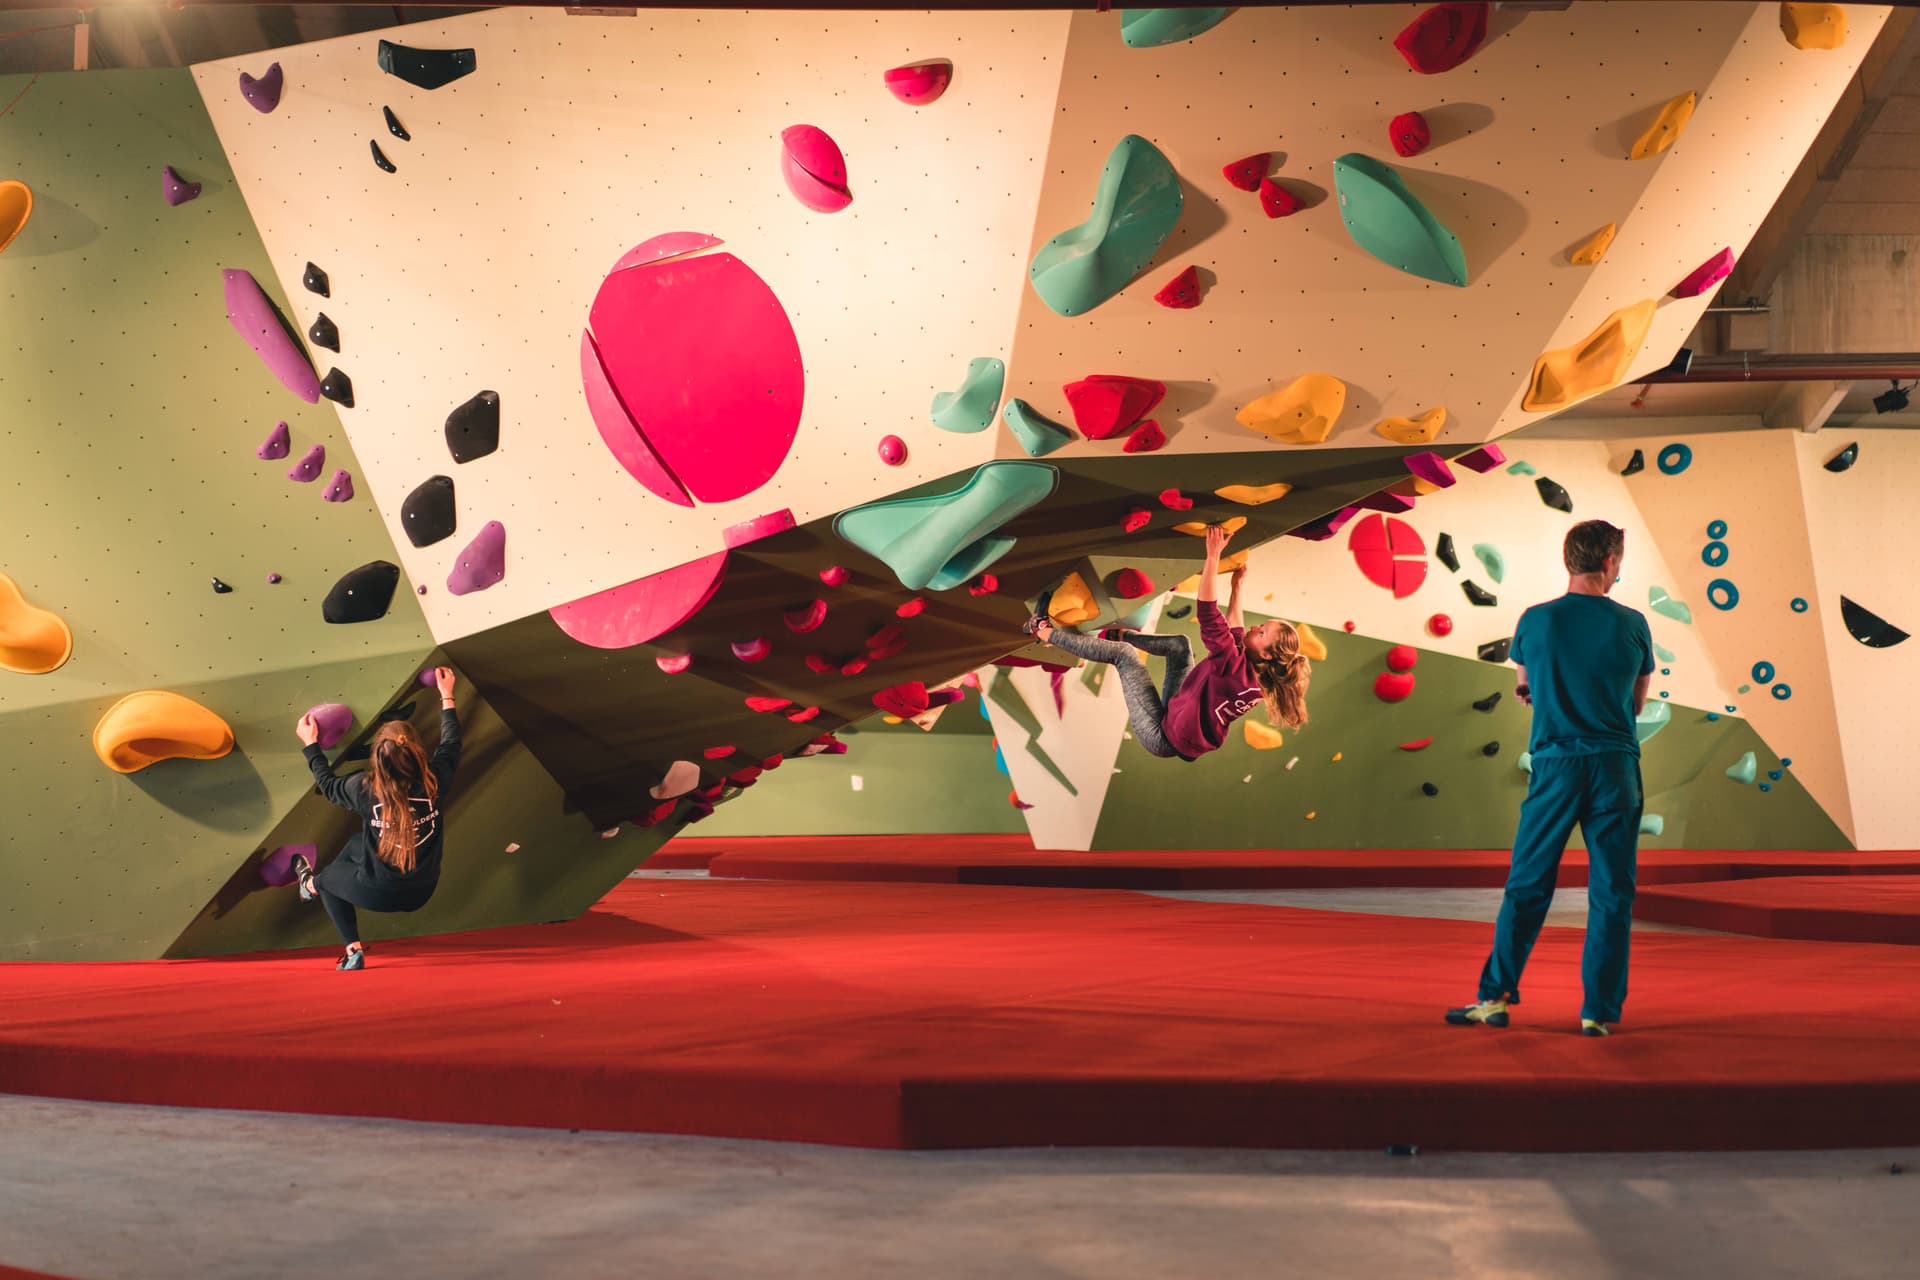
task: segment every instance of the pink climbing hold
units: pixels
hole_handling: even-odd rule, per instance
[[[1671,290],[1672,296],[1679,298],[1695,297],[1707,292],[1731,274],[1735,264],[1735,259],[1731,248],[1724,248],[1687,275]]]
[[[734,550],[774,535],[797,527],[797,522],[790,509],[783,508],[727,527],[722,531],[722,542],[727,549]]]
[[[1454,625],[1450,616],[1444,613],[1436,613],[1427,620],[1427,629],[1430,634],[1437,637],[1444,637],[1450,634]]]
[[[1298,212],[1305,207],[1303,202],[1290,190],[1273,179],[1269,178],[1262,181],[1259,188],[1259,196],[1263,212],[1270,218],[1283,218]]]
[[[1421,153],[1431,144],[1431,133],[1429,124],[1420,112],[1414,111],[1395,116],[1389,124],[1389,139],[1394,149],[1400,156],[1410,158]]]
[[[1418,651],[1410,645],[1400,644],[1390,648],[1385,657],[1386,665],[1394,672],[1409,672],[1417,665]]]
[[[718,590],[724,578],[728,557],[724,551],[550,608],[549,615],[564,633],[579,643],[602,649],[627,649],[673,631],[699,612]]]
[[[1091,375],[1063,387],[1076,427],[1089,439],[1103,439],[1122,434],[1141,420],[1165,396],[1166,384],[1153,380],[1121,375]]]
[[[225,305],[229,323],[275,376],[291,391],[309,403],[318,403],[320,396],[320,380],[304,352],[292,339],[277,310],[250,272],[242,269],[227,269],[222,271]]]
[[[1133,567],[1123,567],[1115,577],[1114,594],[1126,600],[1138,599],[1152,594],[1156,587],[1150,576]]]
[[[583,386],[590,414],[601,437],[622,467],[652,493],[677,505],[691,507],[694,502],[657,456],[620,401],[612,386],[591,332],[583,330],[581,340],[581,366]]]
[[[911,681],[902,684],[879,690],[872,695],[873,704],[884,712],[905,719],[909,719],[926,711],[929,707],[928,692],[921,681]]]
[[[349,706],[339,703],[324,703],[310,708],[304,715],[313,717],[318,732],[317,743],[323,750],[330,750],[345,737],[353,721],[353,714]]]
[[[707,748],[703,750],[703,757],[709,760],[715,760],[722,759],[734,753],[735,747],[729,744]]]
[[[994,594],[998,590],[999,582],[997,576],[991,573],[983,573],[968,585],[969,596],[978,597]]]
[[[1414,752],[1422,750],[1434,742],[1433,736],[1400,743],[1397,749],[1407,752]]]
[[[1396,493],[1391,490],[1383,490],[1359,500],[1356,505],[1363,509],[1384,512],[1390,514],[1403,514],[1412,510],[1415,505],[1415,499],[1410,495]]]
[[[926,609],[928,602],[924,596],[916,596],[896,608],[895,613],[897,617],[905,619],[916,617]]]
[[[807,207],[819,212],[836,212],[851,203],[851,197],[843,155],[832,138],[816,126],[800,124],[782,130],[782,172],[790,191]]]
[[[163,198],[170,207],[174,207],[197,198],[202,190],[202,184],[198,182],[190,182],[180,177],[171,165],[164,165],[163,170]]]
[[[257,78],[244,71],[240,72],[238,77],[239,87],[243,97],[250,105],[263,114],[270,113],[278,106],[283,91],[284,77],[281,64],[274,62],[263,75]]]
[[[447,588],[453,595],[464,595],[488,589],[504,579],[506,568],[505,558],[506,540],[504,525],[498,521],[489,521],[462,551],[447,579]]]
[[[785,718],[794,723],[805,723],[817,718],[821,710],[818,706],[808,706],[806,707],[796,707],[785,712]]]
[[[278,584],[283,580],[281,575],[277,572],[270,572],[266,576],[266,581],[270,584]]]
[[[839,664],[823,654],[814,653],[806,655],[804,661],[809,670],[817,674],[826,674],[835,672],[839,670]]]
[[[619,271],[689,254],[725,243],[720,238],[701,232],[669,232],[652,237],[630,250],[615,263],[613,270]]]
[[[689,669],[693,660],[691,654],[662,654],[655,657],[657,667],[665,674],[677,674],[682,673]]]
[[[302,483],[309,483],[318,479],[325,465],[325,448],[321,445],[314,445],[300,461],[286,473],[289,479]]]
[[[1456,478],[1446,460],[1436,453],[1429,451],[1407,456],[1403,461],[1408,471],[1417,478],[1441,488],[1449,487],[1456,483]]]
[[[1152,517],[1150,511],[1142,508],[1133,508],[1122,520],[1123,531],[1130,534],[1136,532],[1150,523]]]
[[[1441,73],[1460,65],[1477,51],[1487,35],[1489,4],[1483,0],[1437,4],[1419,14],[1395,37],[1394,44],[1412,69],[1423,74]]]
[[[286,887],[294,884],[296,877],[293,864],[296,856],[304,856],[310,864],[317,860],[316,846],[312,844],[280,845],[263,859],[259,867],[260,878],[266,885],[274,887]]]
[[[849,578],[849,572],[845,567],[836,565],[823,570],[819,571],[818,576],[822,583],[830,587],[837,587],[845,584]]]
[[[815,599],[803,606],[783,611],[783,621],[790,632],[801,634],[813,631],[823,624],[827,616],[828,608],[824,600]]]
[[[734,656],[743,663],[757,663],[765,660],[772,652],[770,641],[762,637],[756,637],[749,640],[730,642],[730,648]]]
[[[276,460],[287,457],[290,452],[291,442],[288,424],[283,420],[256,449],[256,456],[262,460]]]
[[[951,80],[953,68],[950,60],[936,59],[887,69],[884,73],[884,81],[887,89],[899,101],[915,106],[929,105],[943,95]]]
[[[1156,419],[1146,419],[1138,424],[1126,438],[1123,448],[1124,453],[1133,454],[1157,451],[1167,443],[1167,436]]]
[[[1190,509],[1194,505],[1192,499],[1187,497],[1177,488],[1170,488],[1162,491],[1158,496],[1160,503],[1165,507],[1171,510],[1182,511]]]
[[[323,501],[336,503],[350,501],[355,495],[355,490],[349,472],[344,469],[337,469],[322,494]]]
[[[907,446],[899,436],[890,434],[882,438],[878,447],[878,452],[881,459],[887,466],[899,466],[907,459]]]
[[[1452,461],[1470,470],[1483,474],[1491,471],[1507,462],[1507,457],[1497,444],[1489,443],[1456,458]]]
[[[761,695],[749,695],[743,700],[748,709],[757,713],[768,713],[785,710],[793,705],[790,699],[779,698]]]
[[[1374,694],[1380,701],[1392,703],[1402,701],[1412,693],[1415,683],[1413,674],[1387,671],[1379,673],[1374,684]]]

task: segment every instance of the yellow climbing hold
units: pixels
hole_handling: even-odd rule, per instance
[[[903,718],[892,714],[883,714],[882,719],[883,723],[890,725],[898,725],[904,723]]]
[[[149,690],[127,695],[112,706],[97,723],[92,736],[93,749],[104,764],[117,773],[132,773],[160,761],[170,759],[209,760],[227,755],[235,745],[233,732],[223,719],[191,699],[170,692]]]
[[[1068,575],[1067,579],[1054,591],[1050,604],[1049,613],[1054,622],[1064,626],[1073,626],[1099,617],[1100,609],[1083,578],[1076,572]]]
[[[1339,762],[1343,757],[1343,753],[1337,751],[1331,758],[1331,762]]]
[[[1290,492],[1293,486],[1287,483],[1281,482],[1262,486],[1230,485],[1214,490],[1215,496],[1240,505],[1256,506],[1277,500]]]
[[[1803,50],[1830,50],[1840,48],[1845,42],[1847,34],[1847,19],[1844,5],[1833,3],[1781,3],[1779,16],[1782,32],[1793,47]]]
[[[1235,416],[1241,425],[1283,442],[1298,444],[1320,443],[1328,438],[1344,407],[1346,395],[1345,383],[1330,374],[1310,373],[1297,378],[1288,387],[1257,399],[1243,407]]]
[[[1443,407],[1436,407],[1412,419],[1401,417],[1389,417],[1375,425],[1374,430],[1385,439],[1398,444],[1407,445],[1431,443],[1443,428],[1447,418],[1447,410]]]
[[[1317,811],[1309,811],[1305,816],[1306,820],[1314,820],[1317,815]]]
[[[1283,743],[1282,734],[1276,729],[1267,724],[1251,718],[1244,718],[1242,722],[1243,726],[1243,735],[1248,745],[1256,750],[1270,750],[1280,747]]]
[[[1670,100],[1662,107],[1646,130],[1634,141],[1627,158],[1635,160],[1644,159],[1663,153],[1678,139],[1689,120],[1697,103],[1697,93],[1690,91]]]
[[[58,668],[68,660],[72,651],[72,636],[69,627],[59,615],[28,603],[14,580],[0,572],[0,669],[27,675],[45,674]]]
[[[17,180],[0,180],[0,251],[4,251],[28,220],[34,207],[31,189],[24,183]]]
[[[1250,553],[1251,547],[1221,558],[1218,568],[1219,573],[1226,574],[1246,563]],[[1174,592],[1182,594],[1191,594],[1198,591],[1202,574],[1196,573],[1182,580],[1173,588]]]
[[[1646,299],[1615,312],[1580,343],[1544,352],[1536,361],[1522,406],[1526,411],[1545,412],[1561,409],[1584,397],[1609,388],[1624,378],[1648,333],[1658,304],[1655,299]]]
[[[1603,258],[1617,232],[1617,223],[1609,222],[1569,253],[1569,262],[1575,265],[1595,265]]]
[[[1295,623],[1294,627],[1299,639],[1299,652],[1311,661],[1319,662],[1327,659],[1328,651],[1324,642],[1309,624]]]
[[[1209,522],[1187,522],[1173,526],[1173,530],[1194,536],[1204,536]],[[1247,517],[1234,517],[1219,522],[1229,536],[1237,532],[1247,524]]]

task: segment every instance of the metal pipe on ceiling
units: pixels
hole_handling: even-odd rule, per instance
[[[1634,380],[1649,385],[1702,383],[1827,381],[1920,380],[1920,353],[1907,353],[1774,355],[1752,358],[1705,357],[1694,359],[1686,372],[1659,372]]]

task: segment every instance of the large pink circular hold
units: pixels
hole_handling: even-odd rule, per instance
[[[844,157],[832,138],[816,126],[802,124],[789,127],[782,132],[782,173],[791,191],[807,207],[819,212],[836,212],[851,203]]]
[[[907,458],[907,446],[901,438],[895,435],[887,435],[880,442],[878,448],[880,458],[887,466],[900,466]]]
[[[727,553],[723,551],[553,608],[548,612],[560,629],[578,642],[601,649],[619,649],[635,646],[676,629],[700,610],[719,588],[726,572]]]
[[[950,83],[953,69],[950,61],[943,58],[891,68],[884,73],[885,84],[890,93],[901,102],[916,106],[928,105],[943,95]]]

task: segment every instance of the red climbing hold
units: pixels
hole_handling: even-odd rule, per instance
[[[1399,744],[1399,750],[1410,752],[1422,750],[1435,740],[1431,737],[1424,738]]]
[[[689,654],[672,655],[662,654],[655,657],[656,664],[663,673],[670,674],[678,674],[684,672],[690,667],[693,657]]]
[[[864,671],[869,664],[869,659],[863,656],[849,660],[839,667],[840,674],[844,676],[855,676]]]
[[[1264,179],[1259,186],[1259,194],[1262,208],[1268,218],[1280,218],[1292,215],[1304,208],[1303,202],[1288,189],[1272,179]]]
[[[769,771],[779,767],[782,762],[783,758],[779,752],[761,761],[761,769]]]
[[[1414,111],[1395,116],[1389,124],[1389,135],[1392,146],[1400,156],[1409,158],[1418,155],[1430,145],[1431,135],[1429,124],[1421,113]]]
[[[818,576],[825,586],[836,587],[842,585],[848,580],[849,572],[845,567],[835,565],[823,570],[819,571]]]
[[[715,760],[721,759],[734,753],[735,747],[729,744],[707,748],[703,751],[703,755],[706,759]]]
[[[1077,428],[1089,439],[1104,439],[1122,434],[1142,419],[1165,395],[1165,385],[1157,381],[1122,375],[1093,375],[1065,385],[1063,389]]]
[[[770,642],[761,636],[749,640],[730,643],[731,651],[737,659],[745,663],[757,663],[766,659],[772,652]]]
[[[923,682],[911,681],[902,684],[879,690],[872,695],[873,704],[885,712],[905,719],[909,719],[926,711],[929,706],[928,694]]]
[[[1271,152],[1257,153],[1223,166],[1223,175],[1235,188],[1250,192],[1257,190],[1267,173],[1271,158]]]
[[[1431,635],[1438,637],[1444,637],[1450,634],[1454,625],[1450,616],[1444,613],[1436,613],[1430,617],[1427,623],[1427,629]]]
[[[728,775],[727,781],[743,788],[752,785],[759,777],[763,771],[758,766],[750,765]]]
[[[815,719],[820,713],[820,709],[817,705],[801,708],[795,708],[785,713],[787,720],[796,723],[804,723]]]
[[[1165,507],[1171,510],[1182,511],[1190,509],[1194,505],[1193,500],[1183,495],[1178,488],[1169,488],[1159,493],[1159,501]]]
[[[1191,309],[1197,307],[1201,300],[1197,266],[1189,265],[1173,278],[1154,295],[1154,300],[1159,304],[1170,309]]]
[[[903,651],[907,646],[908,640],[902,636],[895,639],[886,645],[870,650],[868,656],[871,661],[881,661],[892,657]]]
[[[1414,687],[1414,678],[1413,674],[1387,671],[1380,673],[1376,678],[1373,691],[1379,700],[1390,703],[1402,701],[1410,695]]]
[[[1385,660],[1389,669],[1395,672],[1409,672],[1416,666],[1418,659],[1418,651],[1410,645],[1401,644],[1391,647],[1386,655]]]
[[[1349,633],[1355,632],[1356,628],[1356,624],[1352,621],[1346,621],[1343,625],[1345,631]]]
[[[1151,512],[1141,508],[1133,508],[1123,519],[1122,523],[1123,531],[1127,533],[1133,533],[1146,526],[1151,520]]]
[[[806,655],[804,661],[809,670],[817,674],[826,674],[839,670],[839,664],[821,654],[816,653]]]
[[[968,585],[969,596],[979,597],[996,593],[999,585],[997,576],[991,573],[983,573]]]
[[[749,695],[744,700],[747,707],[751,710],[758,713],[768,713],[783,710],[792,706],[792,700],[760,695]]]
[[[1475,2],[1453,2],[1437,4],[1421,13],[1398,34],[1393,43],[1412,69],[1423,74],[1440,74],[1460,65],[1476,52],[1487,35],[1489,3],[1479,0]]]
[[[1369,581],[1392,590],[1397,599],[1413,593],[1424,581],[1427,570],[1424,542],[1413,528],[1402,521],[1377,515],[1370,515],[1355,523],[1349,537],[1349,547],[1357,566]]]
[[[1148,419],[1141,422],[1128,436],[1123,446],[1123,453],[1133,454],[1158,451],[1167,441],[1167,436],[1157,420]]]
[[[890,623],[877,628],[869,637],[866,643],[869,650],[887,647],[892,644],[902,636],[904,630],[896,623]]]
[[[827,615],[828,608],[824,600],[816,599],[803,607],[783,611],[784,622],[788,629],[796,634],[810,632],[822,625]]]
[[[926,608],[928,603],[925,597],[918,596],[898,606],[895,611],[897,617],[903,618],[910,618],[920,615]]]
[[[1152,594],[1156,587],[1150,576],[1135,568],[1125,567],[1120,570],[1116,576],[1114,588],[1114,594],[1123,599],[1138,599]]]

